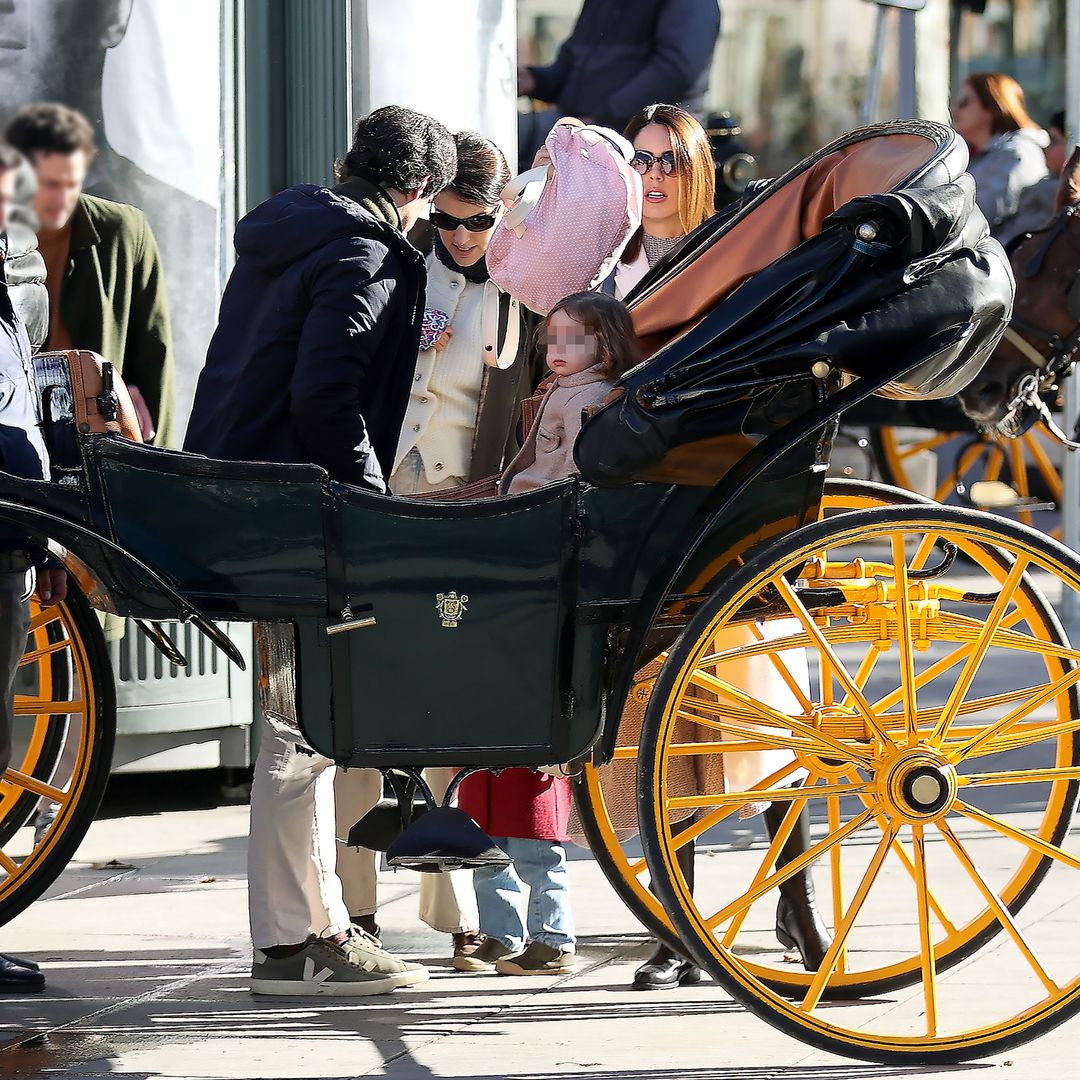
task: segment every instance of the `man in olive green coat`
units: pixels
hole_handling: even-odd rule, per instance
[[[83,194],[82,187],[95,150],[91,125],[80,113],[57,103],[35,103],[20,109],[7,128],[7,139],[33,163],[39,184],[34,208],[39,219],[38,244],[46,263],[51,315],[48,347],[52,350],[77,348],[95,351],[114,364],[131,392],[145,437],[164,447],[175,443],[175,395],[172,346],[163,275],[156,241],[143,212],[134,207]]]

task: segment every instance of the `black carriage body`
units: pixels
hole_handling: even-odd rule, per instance
[[[333,483],[315,466],[223,462],[130,444],[108,436],[80,437],[82,468],[58,484],[31,484],[0,473],[0,518],[63,544],[95,604],[124,615],[146,618],[244,619],[294,623],[300,727],[315,749],[345,765],[534,765],[570,760],[598,742],[601,761],[612,753],[619,714],[635,669],[662,651],[731,567],[759,544],[816,516],[832,426],[840,411],[918,369],[921,382],[938,387],[978,369],[1012,300],[1008,267],[958,178],[965,159],[954,134],[937,125],[912,122],[881,126],[833,144],[841,149],[898,134],[920,142],[919,167],[898,178],[892,195],[860,199],[827,219],[822,231],[755,276],[623,380],[624,395],[587,423],[577,449],[584,476],[608,487],[573,479],[524,495],[467,503],[396,500]],[[655,462],[676,451],[695,453],[718,438],[739,450],[697,483],[643,482]],[[768,191],[720,226],[704,226],[675,260],[644,283],[640,298],[693,268],[695,258],[768,201]],[[918,337],[903,337],[890,311],[889,290],[916,320]],[[809,273],[808,252],[828,257],[828,275]],[[878,243],[860,239],[859,226],[873,223]],[[859,374],[855,384],[841,388],[841,372]],[[828,147],[802,168],[830,160]],[[782,192],[800,169],[771,185]],[[859,358],[860,341],[880,351]]]

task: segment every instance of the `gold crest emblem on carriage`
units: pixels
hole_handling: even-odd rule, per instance
[[[447,628],[456,628],[467,611],[468,595],[464,594],[460,595],[455,591],[437,594],[435,606],[442,620],[442,627]]]

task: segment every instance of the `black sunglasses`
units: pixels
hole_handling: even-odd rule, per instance
[[[478,214],[465,218],[458,218],[433,208],[432,208],[429,215],[432,225],[440,230],[453,231],[462,225],[468,232],[482,232],[493,228],[499,218],[494,213]]]
[[[654,164],[659,164],[664,175],[670,175],[676,171],[676,159],[673,151],[669,151],[657,156],[645,150],[637,150],[630,162],[631,166],[641,174],[646,174]]]

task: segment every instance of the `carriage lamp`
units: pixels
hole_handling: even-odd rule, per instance
[[[719,210],[739,198],[758,174],[757,162],[742,140],[742,128],[732,114],[726,111],[709,117],[706,132],[711,146],[716,178],[715,208]]]

